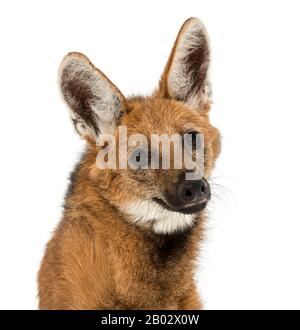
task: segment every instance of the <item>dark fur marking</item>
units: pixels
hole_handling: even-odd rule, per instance
[[[195,37],[197,41],[197,45],[189,50],[187,56],[183,60],[187,71],[187,75],[191,78],[191,84],[190,89],[187,95],[184,95],[184,99],[179,100],[182,101],[187,101],[191,95],[195,93],[199,93],[204,83],[206,78],[209,65],[209,46],[207,41],[200,30]]]
[[[93,80],[92,73],[83,71],[76,74],[73,73],[74,68],[72,62],[67,66],[65,67],[62,73],[61,78],[61,87],[63,95],[65,99],[75,113],[77,115],[90,127],[98,134],[99,133],[99,129],[96,123],[95,116],[93,112],[91,107],[95,102],[98,98],[98,96],[94,95],[90,87],[86,82]]]
[[[167,265],[171,263],[178,263],[180,259],[184,256],[191,242],[191,238],[194,232],[195,228],[191,227],[184,231],[179,233],[167,234],[161,234],[151,233],[148,239],[150,240],[153,247],[152,254],[153,252],[153,262],[157,268],[163,268]]]

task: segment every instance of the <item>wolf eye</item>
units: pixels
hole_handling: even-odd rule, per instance
[[[139,163],[141,159],[141,154],[139,151],[136,155],[136,162],[138,162]]]
[[[185,133],[184,140],[185,138],[185,143],[188,143],[186,144],[192,147],[195,147],[197,143],[197,138],[199,134],[198,132],[194,131],[188,131]]]
[[[148,162],[149,160],[148,151],[142,148],[136,148],[131,154],[129,158],[129,164],[131,168],[136,169],[143,169],[148,168]]]

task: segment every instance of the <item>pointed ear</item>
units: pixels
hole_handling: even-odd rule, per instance
[[[207,33],[203,24],[198,18],[190,18],[185,22],[180,30],[172,50],[160,82],[159,92],[163,97],[175,99],[183,102],[195,108],[199,108],[210,100],[211,92],[209,79],[208,75],[210,59],[209,41]]]
[[[70,115],[76,130],[81,136],[89,140],[96,140],[100,133],[113,133],[117,126],[120,117],[125,110],[126,102],[124,97],[116,87],[104,74],[93,65],[85,55],[78,53],[69,53],[63,60],[60,66],[59,73],[59,84],[63,96],[70,109]]]

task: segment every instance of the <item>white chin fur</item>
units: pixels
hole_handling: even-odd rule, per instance
[[[194,215],[190,214],[185,214],[177,212],[170,211],[153,201],[149,200],[141,200],[130,204],[123,208],[123,211],[131,216],[136,224],[142,226],[150,223],[152,226],[154,232],[160,234],[168,234],[182,231],[193,225]]]

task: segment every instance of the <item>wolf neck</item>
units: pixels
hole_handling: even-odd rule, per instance
[[[152,227],[153,231],[158,234],[174,234],[183,232],[192,227],[193,227],[195,221],[196,215],[185,214],[173,211],[168,210],[154,201],[152,200],[141,200],[130,204],[123,207],[122,210],[126,214],[130,216],[133,222],[137,225],[142,227],[147,225]]]

